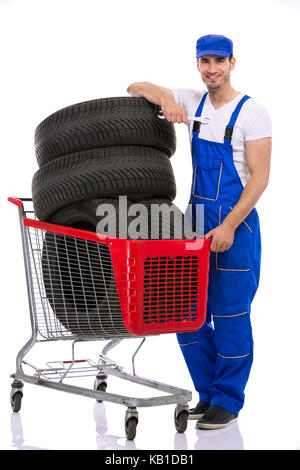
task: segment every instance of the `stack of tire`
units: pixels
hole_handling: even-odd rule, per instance
[[[127,204],[142,203],[148,208],[148,219],[140,223],[140,238],[151,239],[151,229],[155,223],[160,238],[184,238],[184,231],[180,237],[175,231],[175,217],[184,218],[178,207],[167,228],[161,217],[150,219],[152,203],[172,205],[176,192],[175,180],[170,160],[176,149],[176,138],[173,124],[162,117],[160,107],[149,102],[145,98],[117,97],[98,99],[76,104],[55,112],[40,123],[35,132],[35,149],[39,170],[35,173],[32,183],[32,195],[35,214],[39,220],[95,232],[99,221],[96,210],[103,203],[113,204],[116,210],[116,226],[113,235],[120,236],[118,220],[119,196],[127,196]],[[85,304],[81,308],[83,316],[78,319],[77,311],[79,302],[75,305],[71,299],[69,306],[63,286],[53,292],[52,281],[58,277],[58,270],[69,254],[65,249],[56,251],[61,254],[49,261],[43,249],[43,271],[46,294],[57,317],[63,325],[73,333],[83,335],[99,334],[98,315],[93,315],[94,304],[91,308]],[[92,270],[85,277],[85,282],[76,288],[78,297],[92,279],[93,274]],[[48,232],[46,236],[47,244],[63,244],[59,237]],[[97,310],[103,308],[104,316],[107,309],[107,300],[99,298],[97,302]],[[66,282],[69,289],[78,273],[75,268],[73,280],[71,274]],[[114,284],[107,279],[103,279],[107,285]],[[107,335],[112,335],[109,327]],[[133,219],[128,216],[128,223]],[[103,337],[103,326],[100,330]]]

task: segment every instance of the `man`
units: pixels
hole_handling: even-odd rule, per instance
[[[193,223],[196,224],[196,204],[204,204],[204,228],[205,238],[211,238],[211,252],[206,323],[198,331],[176,335],[200,400],[196,407],[190,411],[189,418],[197,420],[196,428],[213,429],[227,426],[235,421],[244,403],[244,391],[253,360],[253,346],[250,313],[251,304],[259,283],[261,246],[259,220],[255,205],[268,184],[271,153],[271,122],[265,109],[248,96],[235,90],[231,84],[230,75],[235,67],[232,40],[220,35],[208,35],[199,38],[196,47],[197,68],[207,88],[207,93],[189,89],[168,89],[145,82],[134,83],[127,89],[131,95],[144,97],[150,101],[159,105],[167,119],[172,122],[189,124],[193,167],[193,175],[190,200],[193,208]]]

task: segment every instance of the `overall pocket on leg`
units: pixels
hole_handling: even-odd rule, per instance
[[[213,315],[213,320],[215,328],[215,335],[217,354],[225,359],[236,359],[246,357],[251,353],[252,346],[252,332],[250,320],[250,316],[248,310],[240,313],[231,315]]]

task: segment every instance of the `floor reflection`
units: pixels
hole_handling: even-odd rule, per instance
[[[244,450],[244,443],[239,428],[237,421],[226,428],[214,430],[196,430],[197,437],[197,441],[195,444],[195,450]]]
[[[196,450],[244,450],[244,443],[239,428],[238,423],[237,422],[224,429],[214,430],[195,430],[197,438],[194,448]],[[135,441],[124,441],[124,436],[118,436],[106,434],[108,427],[107,428],[106,412],[104,403],[96,403],[94,407],[94,417],[96,425],[97,439],[98,448],[102,450],[131,449],[136,449]],[[174,450],[189,450],[188,442],[186,433],[174,433]],[[119,440],[123,440],[124,444],[120,444]],[[189,426],[193,425],[193,423],[189,421]]]
[[[121,444],[118,440],[124,440],[124,436],[118,436],[107,434],[106,433],[108,429],[107,425],[106,412],[105,406],[103,402],[101,403],[96,402],[94,406],[94,417],[96,425],[96,439],[99,450],[136,450],[135,440],[129,441],[125,439],[125,443]]]
[[[244,444],[237,421],[227,428],[216,430],[195,430],[197,440],[194,446],[194,450],[244,450]],[[96,441],[99,450],[138,450],[134,440],[130,441],[126,440],[125,435],[121,436],[107,434],[108,427],[107,424],[105,404],[96,402],[94,406],[94,419],[96,426]],[[22,450],[46,450],[48,449],[25,445],[22,422],[20,413],[11,413],[11,420],[12,447]],[[174,450],[187,450],[192,449],[188,444],[187,433],[174,433]],[[188,426],[193,426],[194,423],[190,421]]]
[[[21,416],[19,413],[13,412],[11,415],[11,421],[10,419],[11,424],[12,442],[12,447],[14,447],[20,450],[48,450],[48,449],[36,447],[32,446],[24,445],[23,428],[22,423]]]
[[[185,433],[180,433],[176,432],[174,436],[174,450],[186,450],[190,449],[188,446],[187,438]]]

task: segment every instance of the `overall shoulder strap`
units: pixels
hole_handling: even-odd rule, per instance
[[[232,114],[229,122],[227,126],[226,127],[224,138],[224,143],[230,143],[232,138],[233,128],[235,124],[241,109],[244,103],[249,99],[250,99],[250,96],[246,95],[238,102],[238,103]]]
[[[208,94],[208,92],[205,92],[196,111],[195,116],[196,117],[201,117],[202,112],[205,101]],[[195,132],[198,134],[200,130],[200,125],[202,124],[198,121],[194,121],[193,130],[193,132]]]

